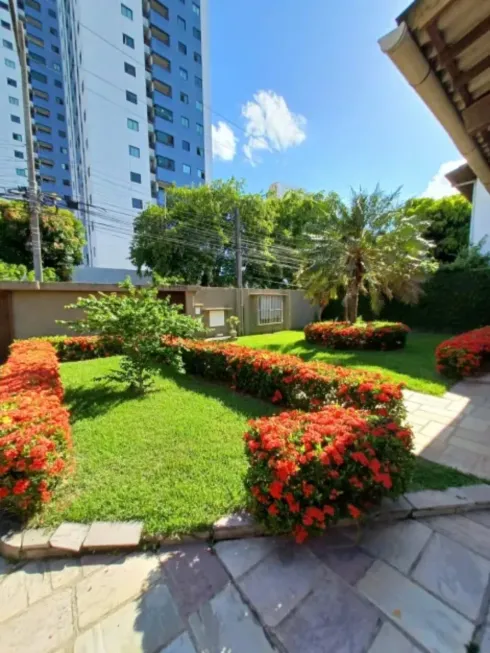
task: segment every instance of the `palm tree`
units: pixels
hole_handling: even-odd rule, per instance
[[[422,236],[428,225],[416,215],[408,216],[398,202],[399,190],[388,195],[378,187],[371,194],[363,190],[353,192],[349,205],[334,194],[330,195],[324,215],[310,235],[310,242],[304,263],[298,275],[298,280],[305,290],[308,297],[324,306],[331,300],[342,296],[346,321],[355,322],[358,315],[358,303],[360,293],[369,295],[373,312],[378,313],[386,299],[397,298],[406,303],[416,303],[421,293],[420,285],[426,273],[437,268],[430,252],[434,246]]]

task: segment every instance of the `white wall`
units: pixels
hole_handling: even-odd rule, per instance
[[[133,218],[140,210],[132,208],[132,198],[139,198],[145,206],[151,199],[145,65],[141,0],[125,0],[124,4],[133,10],[133,21],[122,15],[120,2],[104,2],[102,11],[100,0],[85,0],[79,3],[80,21],[80,46],[83,56],[80,68],[83,80],[82,111],[86,111],[85,134],[88,144],[85,149],[86,163],[90,167],[89,190],[92,205],[99,207],[90,212],[92,230],[93,265],[101,267],[130,268],[129,253]],[[130,130],[126,124],[129,117],[139,122],[139,132]],[[135,40],[134,50],[123,44],[123,32]],[[138,105],[126,101],[126,89],[137,94]],[[136,67],[136,77],[127,74],[124,69],[125,61]],[[129,155],[129,144],[140,148],[140,159]],[[142,184],[130,182],[130,172],[140,173]]]
[[[472,244],[477,244],[486,237],[486,241],[483,243],[482,252],[486,253],[490,253],[490,195],[481,182],[477,180],[473,188],[472,215],[471,219],[470,238]]]

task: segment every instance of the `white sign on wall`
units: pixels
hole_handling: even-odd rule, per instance
[[[221,327],[225,325],[225,310],[210,310],[209,313],[209,327]]]

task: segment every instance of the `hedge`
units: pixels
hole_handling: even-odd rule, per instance
[[[477,374],[490,357],[490,326],[464,333],[447,340],[440,343],[436,349],[436,360],[437,370],[442,374],[451,378],[461,378]]]
[[[245,434],[246,448],[249,464],[245,483],[251,495],[250,507],[260,522],[273,532],[292,532],[299,544],[310,535],[319,534],[331,523],[345,517],[360,518],[375,503],[379,503],[383,497],[401,494],[406,490],[413,464],[411,452],[412,432],[385,418],[376,417],[354,409],[331,406],[315,413],[286,412],[276,416],[258,419],[250,422],[250,430]]]
[[[9,358],[3,367],[0,378],[0,506],[8,511],[22,514],[34,510],[39,504],[50,501],[52,492],[65,470],[71,446],[71,439],[68,411],[62,406],[63,390],[59,374],[59,366],[55,350],[48,342],[22,341],[13,344]]]
[[[376,319],[403,323],[414,329],[447,333],[459,333],[490,325],[490,270],[451,271],[442,269],[427,279],[423,286],[423,294],[418,304],[411,306],[394,300],[386,303],[380,314],[375,316],[370,307],[368,298],[361,295],[359,305],[359,314],[365,320]],[[343,319],[344,311],[341,301],[335,301],[328,304],[323,311],[322,319]]]
[[[405,347],[407,335],[410,330],[407,326],[401,323],[377,322],[352,323],[327,321],[312,323],[304,327],[305,339],[309,342],[320,344],[332,349],[350,349],[391,350]]]

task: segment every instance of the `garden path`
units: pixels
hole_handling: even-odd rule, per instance
[[[408,420],[414,431],[416,453],[429,460],[456,468],[465,473],[470,473],[485,479],[490,479],[490,374],[474,380],[456,383],[442,398],[405,390],[405,403],[408,410]]]
[[[80,559],[35,560],[12,567],[0,558],[0,646],[2,653],[268,653],[420,653],[424,652],[461,653],[472,639],[481,645],[481,653],[490,653],[489,605],[490,601],[490,510],[373,525],[359,534],[349,529],[333,529],[329,535],[300,546],[281,538],[256,538],[219,542],[213,552],[202,542],[145,554],[84,556]]]

